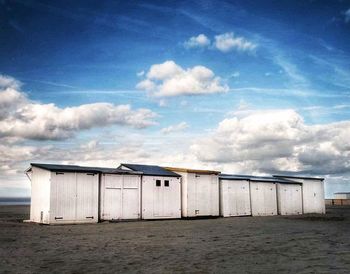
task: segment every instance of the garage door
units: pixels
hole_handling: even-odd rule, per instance
[[[101,186],[102,190],[101,219],[106,220],[138,219],[140,215],[139,191],[140,177],[131,175],[118,175],[106,174],[101,177],[103,177]]]
[[[53,172],[51,177],[52,189],[52,214],[51,219],[55,222],[97,222],[98,216],[98,175],[91,173],[56,172]]]

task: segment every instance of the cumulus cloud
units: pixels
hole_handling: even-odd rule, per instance
[[[46,140],[51,139],[63,139],[71,137],[76,131],[111,125],[121,125],[130,126],[136,128],[144,128],[155,124],[153,118],[157,115],[149,109],[140,109],[134,110],[128,105],[116,105],[108,103],[100,103],[88,104],[72,107],[61,108],[52,103],[50,104],[44,104],[32,101],[21,91],[19,83],[13,78],[6,76],[0,76],[0,138],[9,137],[14,137],[28,139]]]
[[[209,38],[206,35],[202,34],[197,35],[199,36],[194,36],[190,38],[184,43],[184,47],[187,48],[197,48],[208,47],[210,44],[211,43]]]
[[[212,135],[197,141],[191,146],[191,150],[200,161],[216,163],[231,169],[231,172],[242,172],[275,173],[285,171],[320,174],[336,174],[350,172],[350,121],[319,125],[307,125],[299,114],[293,110],[269,110],[251,112],[242,117],[234,117],[223,120]]]
[[[229,32],[231,33],[226,33],[215,36],[215,40],[214,45],[217,49],[225,53],[233,50],[242,51],[253,51],[257,48],[257,44],[253,43],[254,42],[249,41],[243,37],[235,36],[233,32]]]
[[[156,64],[152,65],[146,75],[147,78],[137,84],[136,88],[150,92],[153,96],[162,96],[193,95],[227,92],[229,88],[226,84],[222,83],[221,78],[216,76],[213,71],[203,66],[194,66],[194,67],[185,69],[178,65],[173,61],[167,61],[161,64]]]
[[[164,134],[169,134],[169,133],[182,131],[188,128],[189,127],[187,123],[185,122],[181,122],[181,123],[174,125],[168,126],[170,127],[166,127],[162,129],[161,128],[161,132]]]

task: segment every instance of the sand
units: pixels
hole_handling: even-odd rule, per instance
[[[207,273],[350,273],[350,207],[328,207],[326,215],[311,215],[287,217],[283,216],[267,217],[249,217],[185,220],[147,221],[91,224],[87,225],[71,225],[49,226],[21,222],[28,218],[29,206],[0,206],[0,273],[121,273],[172,273],[176,272]]]

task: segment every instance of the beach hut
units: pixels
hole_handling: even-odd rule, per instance
[[[200,170],[180,168],[166,167],[167,170],[175,172],[182,176],[182,189],[181,193],[182,201],[182,216],[185,217],[212,216],[219,216],[219,183],[218,174],[221,173],[217,171],[205,170]]]
[[[137,171],[142,173],[141,186],[141,215],[142,219],[160,219],[181,218],[181,176],[173,172],[158,166],[152,165],[126,164],[121,164],[118,168],[125,170]]]
[[[31,181],[31,198],[30,221],[47,224],[78,223],[91,223],[98,222],[98,196],[99,172],[96,168],[66,165],[40,164],[32,163],[26,172]]]
[[[251,215],[250,189],[250,183],[249,178],[243,176],[235,175],[223,174],[219,174],[220,198],[220,215],[224,217],[238,216],[242,216]]]
[[[302,183],[302,195],[303,209],[303,213],[316,213],[325,214],[325,208],[324,185],[324,178],[309,177],[303,176],[278,175],[274,175],[274,177],[279,178],[289,179],[297,182]]]
[[[100,220],[106,220],[110,221],[140,219],[141,217],[141,174],[142,173],[118,169],[103,168],[99,169],[101,173],[100,192]]]

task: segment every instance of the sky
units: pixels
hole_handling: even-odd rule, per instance
[[[350,1],[206,1],[62,1],[0,0],[0,196],[30,196],[30,183],[24,172],[31,162],[73,164],[114,167],[123,162],[221,170],[226,173],[262,175],[280,174],[285,172],[326,178],[326,197],[331,198],[336,191],[350,191]]]

